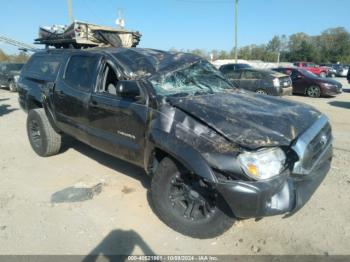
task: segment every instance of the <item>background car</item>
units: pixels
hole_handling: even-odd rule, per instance
[[[325,67],[321,67],[315,64],[316,63],[304,62],[297,62],[293,64],[295,65],[294,66],[303,68],[304,69],[316,75],[324,78],[325,77],[328,75],[328,69]]]
[[[348,70],[347,78],[348,82],[349,84],[350,82],[350,70]]]
[[[264,70],[249,68],[244,69],[234,70],[231,71],[227,70],[221,71],[227,79],[237,87],[261,94],[265,94],[277,96],[284,95],[292,95],[292,82],[289,76],[284,74],[279,74],[273,71],[268,70]]]
[[[17,83],[19,76],[21,70],[24,64],[22,63],[1,63],[0,66],[0,87],[5,88],[9,88],[10,91],[13,92],[17,91]]]
[[[337,76],[337,70],[335,68],[335,64],[322,64],[319,66],[324,67],[328,69],[328,72],[327,77],[331,77],[333,78]]]
[[[349,67],[345,65],[335,65],[335,67],[334,67],[336,70],[336,76],[342,77],[346,77],[348,73],[349,69]]]
[[[334,96],[342,92],[342,84],[334,80],[320,77],[306,70],[299,68],[293,68],[283,67],[279,68],[272,69],[275,71],[289,75],[290,75],[293,83],[293,94],[305,94],[311,97],[330,96]]]

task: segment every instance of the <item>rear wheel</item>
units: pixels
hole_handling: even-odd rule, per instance
[[[320,75],[320,77],[325,78],[327,76],[326,72],[321,72]]]
[[[307,90],[306,92],[309,97],[314,97],[316,98],[321,96],[321,92],[319,87],[317,86],[310,86]]]
[[[38,109],[30,110],[28,114],[27,123],[27,132],[30,143],[33,149],[39,156],[46,157],[54,155],[58,153],[60,149],[61,145],[61,135],[56,132],[51,125],[47,117],[44,109],[40,108]]]
[[[262,94],[267,95],[267,92],[266,91],[262,89],[260,89],[256,90],[257,95],[258,94]]]
[[[10,81],[9,84],[9,90],[12,92],[16,92],[17,90],[16,85],[14,81]]]
[[[153,177],[151,190],[152,196],[152,200],[155,211],[163,222],[173,229],[185,235],[197,238],[212,238],[222,234],[232,226],[234,219],[225,202],[211,185],[198,176],[187,171],[174,161],[166,157],[160,163]]]

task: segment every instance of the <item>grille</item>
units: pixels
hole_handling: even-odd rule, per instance
[[[305,169],[310,169],[313,165],[319,158],[324,150],[331,141],[332,139],[331,131],[331,127],[328,122],[320,131],[318,135],[313,139],[311,141],[307,146],[306,151],[305,157],[304,158],[303,165]]]
[[[292,84],[290,77],[283,77],[279,79],[280,81],[280,86],[283,88],[287,88],[291,86]]]
[[[329,123],[327,118],[323,115],[306,131],[299,137],[292,147],[293,150],[297,153],[299,160],[294,164],[293,173],[298,174],[309,174],[320,162],[325,154],[330,150],[332,142],[332,134],[331,127]]]

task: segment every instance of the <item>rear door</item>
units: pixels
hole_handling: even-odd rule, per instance
[[[261,83],[261,77],[262,77],[260,73],[255,71],[249,70],[244,70],[241,75],[240,82],[240,88],[255,92],[257,90],[261,88],[260,81]]]
[[[65,132],[88,144],[88,137],[87,133],[89,104],[92,90],[96,86],[99,64],[102,56],[98,54],[86,53],[81,52],[68,57],[64,70],[61,70],[60,75],[54,90],[53,99],[58,126]]]
[[[92,95],[89,107],[89,125],[90,145],[105,152],[138,165],[142,166],[145,142],[146,125],[148,110],[146,94],[140,84],[141,98],[137,100],[120,96],[116,90],[119,81],[123,79],[121,75],[121,68],[107,58],[104,63],[100,72],[99,82]]]
[[[240,80],[242,71],[240,70],[232,70],[228,72],[225,75],[226,78],[237,87],[239,88],[240,84]]]

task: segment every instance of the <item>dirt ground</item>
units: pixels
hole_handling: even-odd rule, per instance
[[[196,255],[217,254],[350,254],[350,176],[349,172],[350,158],[350,87],[344,79],[340,79],[345,84],[344,93],[335,98],[312,99],[296,95],[290,99],[303,102],[314,106],[326,114],[332,123],[335,140],[334,161],[330,173],[306,206],[292,217],[283,220],[281,216],[267,218],[257,221],[252,219],[237,222],[228,232],[216,239],[204,240],[191,239],[175,232],[163,224],[152,211],[148,198],[149,181],[143,171],[129,164],[99,152],[77,141],[68,140],[59,155],[48,158],[40,158],[32,151],[27,138],[25,126],[26,114],[19,109],[16,93],[0,90],[0,217],[0,254],[76,254],[85,255],[91,252],[102,254],[191,254]],[[69,193],[73,186],[82,188],[97,185],[101,183],[101,187],[91,193],[92,199],[78,202],[70,202],[62,198],[63,193]]]

